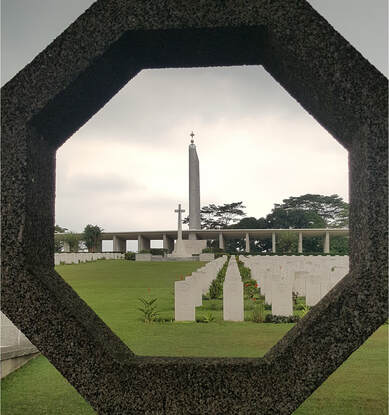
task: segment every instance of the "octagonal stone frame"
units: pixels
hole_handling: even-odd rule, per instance
[[[159,1],[100,0],[95,3],[2,89],[2,309],[88,402],[100,414],[154,413],[249,414],[287,414],[292,412],[384,322],[387,314],[387,80],[303,0],[217,0],[210,2],[171,0]],[[350,273],[261,359],[136,357],[54,270],[53,251],[56,149],[80,127],[142,68],[260,64],[325,128],[349,151],[350,195]]]

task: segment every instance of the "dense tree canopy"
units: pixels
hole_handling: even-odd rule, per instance
[[[335,228],[348,226],[348,204],[339,196],[335,194],[333,195],[327,196],[315,194],[307,194],[297,197],[289,197],[288,199],[284,199],[281,204],[276,204],[273,210],[282,209],[287,211],[300,210],[307,212],[314,212],[321,217],[324,222],[324,227],[328,227]]]
[[[98,249],[99,244],[100,240],[100,236],[103,230],[103,229],[96,225],[93,225],[89,224],[85,226],[82,238],[89,252],[96,252]]]
[[[266,220],[267,228],[279,229],[298,228],[302,229],[307,228],[326,228],[326,223],[324,219],[318,212],[311,210],[306,210],[295,208],[283,208],[278,206],[273,209],[271,213],[267,215]]]
[[[80,237],[76,233],[70,232],[66,232],[65,235],[62,236],[63,242],[66,242],[69,246],[70,252],[78,252],[80,247]]]
[[[62,252],[63,248],[63,240],[62,240],[58,238],[54,238],[54,251],[55,253],[59,253]],[[60,233],[64,233],[68,231],[68,229],[66,228],[60,227],[59,225],[55,225],[54,229],[54,233],[56,234]]]
[[[234,202],[228,204],[218,205],[212,204],[202,207],[200,211],[201,225],[202,229],[221,229],[226,228],[239,221],[243,217],[247,214],[244,212],[245,206],[243,206],[243,202]],[[184,224],[189,223],[189,217],[186,217],[183,222]]]
[[[55,225],[54,230],[55,233],[63,233],[68,232],[68,229],[63,227],[58,226],[60,225]]]
[[[271,212],[265,217],[258,218],[245,216],[243,202],[238,202],[221,205],[210,204],[201,208],[201,223],[203,229],[221,229],[225,228],[246,229],[295,229],[344,227],[348,225],[348,204],[338,195],[327,196],[314,194],[307,194],[302,196],[285,198],[281,204],[275,204]],[[289,235],[279,236],[277,242],[277,252],[297,252],[298,242],[298,236],[296,232]],[[303,250],[307,252],[318,253],[323,251],[323,237],[311,237],[303,239]],[[331,238],[331,253],[344,254],[348,252],[348,238],[339,236]],[[250,252],[271,252],[271,238],[265,238],[258,241],[250,241]],[[238,240],[226,240],[225,245],[228,251],[245,251],[245,239]],[[209,245],[216,248],[219,241],[214,241]],[[187,219],[184,223],[188,223]]]

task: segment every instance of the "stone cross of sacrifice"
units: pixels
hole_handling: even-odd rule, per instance
[[[186,211],[183,209],[181,209],[181,204],[179,204],[178,207],[179,208],[175,210],[175,213],[178,213],[178,240],[182,240],[182,218],[181,214]]]

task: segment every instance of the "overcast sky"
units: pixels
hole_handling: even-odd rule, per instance
[[[87,223],[97,224],[108,231],[175,229],[177,219],[174,210],[179,202],[188,210],[188,156],[189,134],[193,129],[200,161],[201,205],[244,201],[249,216],[259,217],[268,214],[275,203],[280,203],[282,199],[307,193],[338,194],[348,201],[347,152],[259,66],[240,67],[185,69],[143,70],[100,111],[57,151],[57,178],[56,223],[75,231],[81,231]],[[91,4],[94,0],[1,0],[2,70],[2,85],[9,80],[53,40]],[[387,0],[309,0],[313,7],[320,13],[355,47],[387,77]]]

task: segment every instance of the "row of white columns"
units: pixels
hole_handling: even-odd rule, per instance
[[[115,235],[113,237],[113,251],[118,252],[126,252],[126,240]],[[146,250],[150,250],[150,239],[139,233],[138,238],[138,251]],[[163,249],[171,251],[174,249],[174,239],[169,237],[164,232],[163,237]],[[326,230],[325,235],[323,250],[324,253],[330,253],[330,233]],[[303,237],[302,232],[298,232],[298,253],[303,253]],[[225,239],[223,233],[219,232],[219,248],[223,250],[225,249]],[[245,236],[245,251],[250,253],[250,237],[248,231]],[[276,232],[272,232],[272,252],[276,254]],[[64,252],[70,252],[69,244],[65,240],[64,245]],[[102,248],[102,240],[97,250],[101,252]],[[190,237],[195,238],[195,234],[191,234]]]
[[[121,238],[115,235],[113,237],[113,252],[119,252],[126,253],[126,239]],[[150,246],[151,240],[141,234],[138,234],[138,251],[146,250],[150,250]],[[165,234],[163,234],[163,249],[166,249],[170,251],[174,250],[174,239],[170,238]],[[63,244],[63,248],[65,253],[70,252],[70,247],[68,242],[64,241]],[[97,248],[97,252],[102,252],[102,241],[100,240]]]
[[[328,231],[326,231],[325,234],[325,238],[324,242],[323,251],[325,253],[330,253],[330,236]],[[303,253],[303,237],[302,232],[298,232],[298,253]],[[245,252],[250,252],[250,238],[249,233],[246,233],[245,238]],[[224,250],[225,248],[225,243],[223,234],[220,231],[219,236],[219,248]],[[276,233],[272,231],[272,252],[276,254]]]

